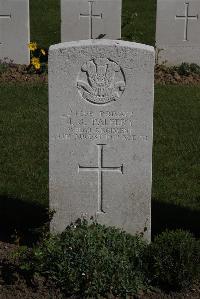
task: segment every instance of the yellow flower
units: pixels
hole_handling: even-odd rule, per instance
[[[37,63],[40,63],[39,58],[33,57],[31,60],[31,62],[33,65]]]
[[[39,70],[41,65],[39,64],[41,63],[38,63],[34,65],[35,69],[38,70]]]
[[[31,42],[28,44],[28,48],[31,50],[29,51],[35,51],[37,48],[37,43],[35,42]]]
[[[41,66],[39,58],[34,57],[31,59],[31,63],[35,68],[36,70],[40,69],[40,65]]]
[[[45,57],[46,53],[44,49],[41,49],[41,52]]]

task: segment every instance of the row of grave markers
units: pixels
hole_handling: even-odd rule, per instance
[[[157,0],[156,46],[158,54],[158,63],[165,62],[169,64],[178,64],[183,62],[187,62],[200,64],[200,0]],[[122,0],[61,0],[61,42],[90,39],[97,39],[103,37],[106,39],[121,39],[121,22]],[[27,46],[30,40],[29,27],[29,0],[0,0],[0,59],[6,58],[20,64],[29,64],[30,60],[30,54]]]
[[[102,36],[108,39],[121,39],[121,14],[122,0],[61,0],[61,42],[68,41],[100,38]],[[20,64],[29,64],[30,60],[30,54],[28,49],[28,45],[30,40],[29,11],[29,0],[0,0],[0,59],[7,57],[8,59]]]

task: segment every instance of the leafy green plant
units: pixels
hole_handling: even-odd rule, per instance
[[[7,58],[6,58],[2,60],[0,58],[0,74],[2,74],[8,70],[10,65],[12,65],[12,61],[9,62]]]
[[[21,267],[26,270],[43,275],[55,282],[57,286],[61,288],[64,293],[68,295],[97,296],[108,293],[125,296],[126,294],[133,293],[145,287],[146,281],[143,270],[142,256],[147,244],[138,236],[134,237],[114,228],[108,228],[95,223],[88,225],[86,221],[80,221],[75,225],[71,225],[60,235],[52,236],[48,236],[41,245],[37,247],[27,256],[25,252],[21,255]]]
[[[41,275],[54,283],[58,287],[68,296],[72,295],[84,297],[96,297],[109,294],[123,297],[136,293],[140,290],[153,286],[170,290],[179,290],[193,283],[195,280],[200,278],[200,241],[195,239],[191,233],[180,230],[164,232],[156,237],[154,241],[149,245],[141,239],[141,236],[132,236],[118,229],[110,227],[106,227],[96,223],[89,224],[84,220],[78,220],[76,224],[68,226],[62,234],[52,235],[48,234],[44,239],[41,244],[32,249],[22,248],[18,252],[20,267],[29,276]]]
[[[188,76],[189,75],[191,71],[190,70],[190,64],[188,63],[182,63],[177,69],[178,74],[180,75],[184,75]]]
[[[186,231],[177,230],[175,231],[168,231],[164,232],[155,238],[154,242],[150,244],[147,250],[146,261],[147,259],[148,268],[147,272],[153,283],[160,287],[163,287],[169,289],[180,289],[187,286],[200,276],[200,242],[195,239],[192,234]]]
[[[195,73],[196,74],[200,75],[200,66],[194,63],[192,63],[191,65],[190,63],[190,68],[191,72]]]
[[[182,63],[181,65],[177,67],[173,67],[173,69],[177,71],[179,75],[182,75],[187,76],[193,73],[196,74],[200,75],[200,66],[194,63],[191,64],[187,63]]]

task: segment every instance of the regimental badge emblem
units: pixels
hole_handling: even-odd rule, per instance
[[[122,95],[125,89],[126,83],[124,74],[122,68],[115,62],[109,59],[105,58],[97,58],[85,63],[82,67],[77,80],[77,86],[80,96],[85,100],[90,103],[98,105],[104,105],[114,101],[118,101]]]

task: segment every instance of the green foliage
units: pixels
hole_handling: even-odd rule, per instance
[[[7,71],[12,63],[13,62],[8,62],[8,61],[6,58],[2,60],[0,58],[0,75]]]
[[[19,261],[21,270],[25,271],[29,276],[39,274],[54,282],[67,296],[74,295],[92,297],[104,296],[107,294],[124,297],[136,293],[140,290],[153,286],[170,290],[179,290],[193,283],[195,280],[200,278],[200,241],[195,239],[192,234],[186,231],[179,230],[173,231],[167,231],[157,236],[153,242],[149,245],[141,239],[141,236],[132,236],[118,229],[110,227],[106,227],[96,223],[89,224],[84,220],[78,220],[76,225],[69,225],[62,234],[52,236],[48,234],[41,243],[31,250],[24,247],[18,252]]]
[[[193,282],[196,278],[200,277],[200,242],[195,239],[192,234],[186,231],[178,230],[174,231],[168,231],[164,232],[155,238],[154,242],[150,245],[146,252],[148,252],[146,257],[148,262],[148,275],[152,278],[152,283],[158,285],[156,286],[163,287],[169,289],[180,289],[187,286]]]
[[[52,236],[48,236],[40,246],[36,247],[28,258],[23,253],[21,260],[21,267],[34,273],[39,273],[54,281],[67,295],[74,295],[91,296],[104,295],[107,293],[124,296],[129,293],[133,293],[145,287],[145,280],[142,261],[142,256],[147,244],[138,236],[134,237],[114,228],[108,228],[95,223],[88,225],[86,221],[80,221],[75,224],[70,226],[60,235]]]
[[[177,69],[177,71],[179,74],[180,75],[186,75],[186,76],[190,74],[190,64],[186,63],[182,63]]]
[[[0,61],[0,74],[4,73],[8,68],[6,63]]]
[[[200,75],[200,66],[194,63],[192,63],[191,65],[190,63],[190,68],[191,72],[195,73],[196,74]]]
[[[176,67],[173,68],[179,73],[177,74],[187,76],[193,73],[196,74],[200,75],[200,66],[194,63],[191,64],[187,63],[182,63],[180,66]]]

